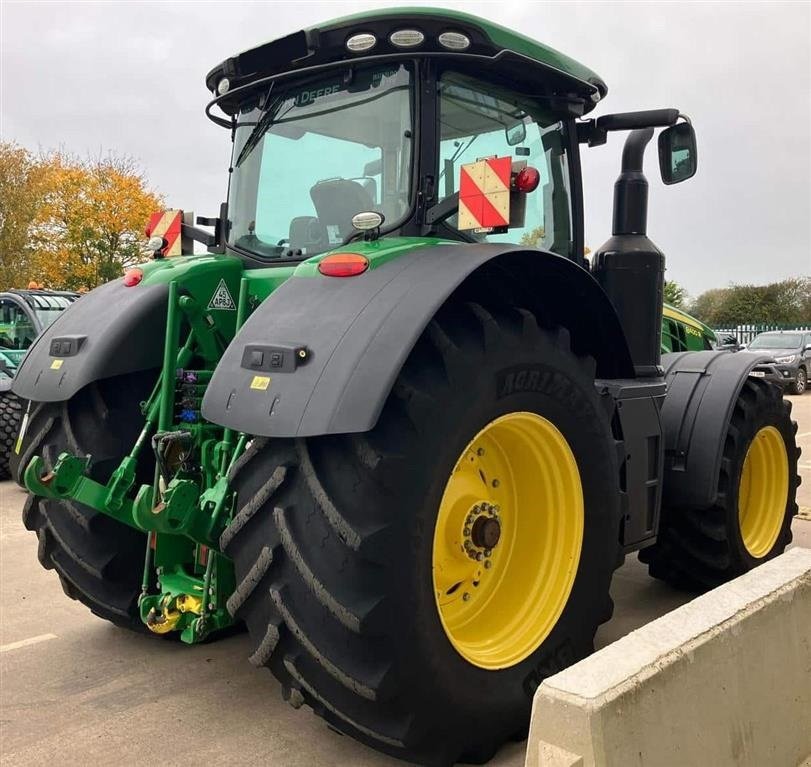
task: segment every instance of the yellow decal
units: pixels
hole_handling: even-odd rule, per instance
[[[62,366],[64,360],[62,359],[54,359],[51,364],[50,368],[53,370],[59,370]]]
[[[16,441],[14,450],[15,454],[19,455],[21,450],[23,440],[28,424],[29,414],[27,410],[23,417],[18,437]],[[30,409],[30,403],[29,406]]]
[[[255,375],[251,381],[250,388],[254,390],[266,391],[271,383],[271,377],[265,376]]]

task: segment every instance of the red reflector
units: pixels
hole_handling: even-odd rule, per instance
[[[518,192],[527,193],[534,191],[538,187],[540,179],[540,175],[537,169],[530,166],[526,166],[518,172],[515,178],[515,187]]]
[[[135,286],[140,283],[143,277],[143,274],[141,270],[137,268],[131,268],[124,273],[123,284],[128,287]]]
[[[318,265],[319,272],[325,276],[342,277],[356,276],[367,270],[368,266],[368,259],[362,255],[353,253],[335,253],[325,257]]]

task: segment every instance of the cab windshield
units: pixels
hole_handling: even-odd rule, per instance
[[[798,348],[801,344],[801,334],[780,333],[782,334],[761,334],[754,339],[749,346],[750,349],[793,349]]]
[[[229,196],[229,245],[263,259],[302,259],[338,246],[353,232],[352,217],[359,212],[376,211],[383,214],[386,228],[404,218],[410,207],[412,136],[411,72],[407,65],[391,65],[343,71],[287,89],[273,88],[257,103],[245,106],[240,113],[235,134],[232,178]]]

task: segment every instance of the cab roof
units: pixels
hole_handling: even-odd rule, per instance
[[[573,110],[582,114],[590,111],[607,92],[607,85],[596,73],[580,63],[548,46],[492,22],[458,11],[426,7],[406,7],[375,10],[343,17],[287,35],[228,58],[208,73],[205,84],[216,96],[218,83],[227,76],[231,91],[276,75],[301,71],[338,62],[372,60],[399,55],[411,57],[431,55],[469,62],[527,80],[540,89],[569,103]],[[425,35],[423,43],[405,50],[392,44],[389,39],[390,33],[403,29],[417,29]],[[441,46],[438,39],[441,32],[460,32],[469,38],[471,44],[463,51],[451,51]],[[377,40],[372,48],[360,53],[351,53],[345,43],[352,35],[370,32]],[[231,96],[227,92],[217,103],[229,115],[235,112],[245,90]]]

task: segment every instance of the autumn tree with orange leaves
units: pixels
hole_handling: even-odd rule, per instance
[[[149,189],[143,174],[134,159],[112,155],[83,159],[58,151],[35,157],[15,145],[2,144],[0,148],[0,198],[4,198],[7,179],[3,171],[6,155],[23,156],[30,167],[27,194],[21,195],[28,207],[11,216],[11,220],[21,222],[7,242],[5,236],[5,221],[0,221],[0,247],[2,251],[0,273],[0,289],[23,286],[33,279],[49,288],[81,290],[90,289],[120,276],[124,268],[142,259],[145,241],[144,228],[151,213],[162,208],[162,199]]]

